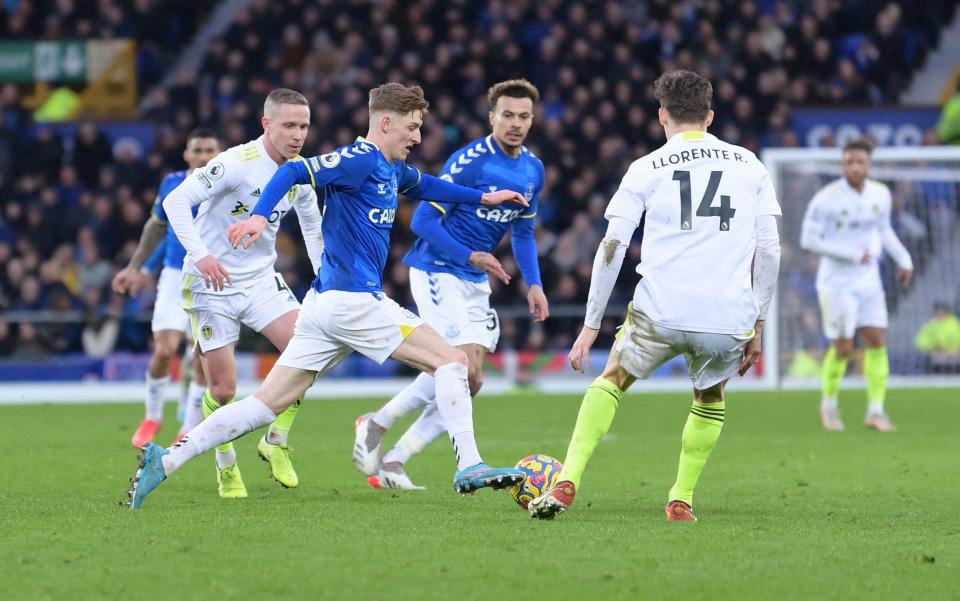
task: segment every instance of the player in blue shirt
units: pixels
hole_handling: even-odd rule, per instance
[[[367,137],[323,156],[291,162],[279,168],[264,190],[251,218],[231,225],[228,234],[233,245],[253,243],[263,230],[272,209],[294,184],[310,184],[323,193],[325,207],[322,230],[325,246],[319,272],[303,303],[294,336],[256,394],[217,410],[169,450],[152,444],[145,447],[130,493],[129,507],[139,509],[145,497],[173,472],[192,457],[267,424],[305,393],[315,380],[356,350],[380,364],[389,357],[435,375],[437,406],[458,457],[453,489],[464,494],[483,487],[504,488],[522,480],[524,474],[516,468],[491,468],[482,461],[474,438],[467,355],[452,347],[418,317],[382,294],[382,275],[388,253],[390,232],[396,212],[398,192],[426,201],[490,206],[510,202],[528,208],[529,202],[519,193],[507,190],[483,193],[424,174],[404,161],[413,147],[421,141],[420,129],[427,104],[421,88],[389,82],[370,91],[370,127]]]
[[[451,344],[468,354],[470,393],[475,397],[482,385],[482,366],[487,353],[495,350],[500,331],[498,316],[490,306],[489,272],[509,284],[509,278],[492,253],[509,229],[514,255],[528,288],[527,299],[531,316],[539,323],[548,316],[548,304],[542,288],[534,232],[534,222],[544,181],[543,163],[522,145],[531,127],[535,102],[539,99],[538,89],[526,80],[510,80],[495,84],[487,91],[492,134],[470,143],[451,155],[443,168],[442,179],[479,190],[509,189],[522,191],[531,205],[525,209],[475,207],[445,203],[421,203],[414,214],[411,227],[419,237],[403,261],[410,266],[410,283],[420,316]],[[374,488],[421,489],[410,481],[403,468],[404,463],[445,431],[434,401],[435,379],[425,372],[375,413],[363,415],[357,421],[353,460]],[[381,458],[381,438],[396,419],[424,406],[423,414],[402,436],[394,448]]]
[[[167,221],[162,205],[164,198],[184,180],[194,169],[201,168],[221,150],[215,133],[208,129],[199,128],[189,132],[183,158],[190,168],[169,174],[162,180],[151,217],[145,225],[136,249],[127,266],[114,277],[112,285],[114,292],[136,294],[144,284],[146,279],[141,271],[146,267],[148,275],[162,262],[163,268],[159,278],[152,322],[154,349],[147,367],[145,401],[146,415],[130,441],[137,448],[152,441],[161,426],[166,387],[170,380],[170,364],[177,351],[185,333],[190,332],[190,319],[181,306],[181,272],[185,251]],[[193,428],[202,418],[200,404],[206,385],[202,368],[198,357],[193,357],[193,378],[181,400],[183,418],[179,436]],[[189,348],[184,357],[191,354]],[[184,368],[189,361],[183,360]]]

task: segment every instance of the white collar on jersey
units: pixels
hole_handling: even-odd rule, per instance
[[[374,143],[368,140],[363,136],[357,136],[355,143],[358,142],[362,142],[369,145],[374,147],[375,148],[379,151],[380,151],[379,147]]]
[[[680,140],[684,141],[701,140],[716,140],[716,137],[709,133],[704,131],[690,130],[692,131],[681,132],[676,134],[668,140],[668,143]]]

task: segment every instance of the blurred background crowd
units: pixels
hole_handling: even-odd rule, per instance
[[[185,70],[175,60],[215,3],[174,0],[55,0],[28,2],[0,1],[0,38],[7,39],[135,37],[138,85],[143,96],[138,117],[154,127],[156,144],[149,148],[107,140],[100,123],[87,121],[67,133],[35,120],[23,106],[24,88],[9,83],[0,88],[0,310],[78,311],[86,320],[71,324],[0,323],[0,356],[102,351],[105,324],[112,323],[111,349],[141,351],[149,345],[149,324],[137,320],[152,307],[150,293],[131,299],[110,293],[109,279],[129,259],[156,196],[157,184],[166,173],[184,168],[181,156],[187,131],[202,124],[214,128],[228,147],[259,136],[262,101],[271,88],[282,86],[302,91],[312,102],[312,128],[303,154],[325,153],[367,131],[366,90],[386,80],[422,84],[431,103],[420,144],[409,161],[435,174],[452,151],[488,132],[485,91],[493,82],[523,76],[538,85],[542,97],[527,146],[543,160],[548,178],[536,228],[545,287],[550,302],[584,305],[595,248],[605,229],[604,208],[630,163],[664,142],[651,85],[662,71],[680,67],[697,70],[714,81],[716,119],[711,131],[723,139],[753,149],[800,144],[789,122],[792,108],[814,105],[882,105],[896,102],[954,14],[957,0],[926,0],[923,10],[910,10],[911,2],[869,2],[865,0],[655,0],[622,2],[422,0],[253,0],[208,47],[201,64]],[[551,318],[542,328],[522,319],[505,321],[501,346],[529,349],[565,349],[571,344],[583,315]],[[278,267],[299,297],[313,279],[294,218],[284,221]],[[387,294],[412,307],[406,270],[399,262],[412,240],[407,226],[413,206],[406,201],[399,212],[387,277]],[[525,305],[522,277],[507,287],[495,285],[494,306]],[[611,303],[627,303],[637,275],[625,266]],[[507,271],[519,275],[506,243],[500,254]],[[632,266],[640,259],[637,239],[625,263]],[[616,324],[612,318],[603,326],[606,343]],[[785,240],[786,253],[796,252],[796,240]]]

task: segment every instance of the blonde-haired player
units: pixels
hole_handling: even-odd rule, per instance
[[[298,158],[309,128],[310,112],[306,98],[297,91],[280,88],[268,94],[261,121],[265,134],[253,141],[225,150],[168,195],[162,204],[170,223],[187,252],[183,272],[184,307],[191,316],[195,339],[202,354],[209,385],[203,400],[204,417],[234,399],[237,379],[234,351],[242,323],[265,336],[277,349],[283,352],[292,336],[300,305],[274,268],[279,221],[292,209],[296,211],[313,269],[319,268],[322,251],[321,217],[314,190],[308,186],[292,186],[269,215],[262,237],[247,249],[234,249],[224,233],[231,224],[248,218],[261,193],[279,167]],[[300,402],[296,403],[279,416],[258,444],[259,455],[270,463],[272,476],[285,487],[296,487],[299,481],[290,459],[287,437]],[[219,494],[224,498],[245,497],[247,493],[238,469],[232,441],[217,447],[216,459]],[[191,206],[201,206],[195,221],[192,217]]]
[[[844,145],[841,163],[843,177],[820,190],[810,202],[803,221],[801,247],[821,256],[816,283],[825,334],[831,345],[823,360],[820,415],[824,429],[840,432],[845,428],[838,409],[839,388],[849,360],[854,355],[854,337],[859,332],[865,345],[863,369],[867,384],[868,407],[865,420],[866,427],[886,432],[896,430],[884,410],[889,367],[885,339],[888,317],[885,296],[879,273],[879,258],[885,250],[898,265],[898,278],[905,287],[911,279],[913,266],[909,253],[895,234],[890,224],[891,198],[889,189],[882,183],[868,179],[872,144],[866,140],[854,140]]]
[[[548,520],[571,505],[588,460],[610,426],[623,393],[637,378],[645,379],[670,358],[684,354],[693,386],[694,399],[683,433],[677,478],[667,497],[666,518],[672,521],[692,521],[693,490],[722,429],[725,413],[724,386],[733,373],[744,374],[760,356],[760,334],[779,271],[779,238],[775,216],[781,213],[768,172],[749,150],[724,142],[705,132],[713,120],[711,83],[697,73],[681,70],[663,74],[656,82],[655,95],[660,102],[659,119],[668,141],[659,149],[633,163],[605,212],[608,228],[594,262],[584,326],[570,352],[571,367],[583,371],[631,238],[643,221],[642,260],[636,270],[641,276],[630,310],[601,376],[595,379],[584,397],[558,483],[528,505],[532,516]]]

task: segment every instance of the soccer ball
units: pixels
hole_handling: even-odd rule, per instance
[[[515,466],[526,474],[524,481],[511,487],[511,492],[514,499],[523,509],[527,509],[530,501],[543,494],[556,483],[563,466],[558,460],[550,456],[541,454],[535,454],[523,458]]]

